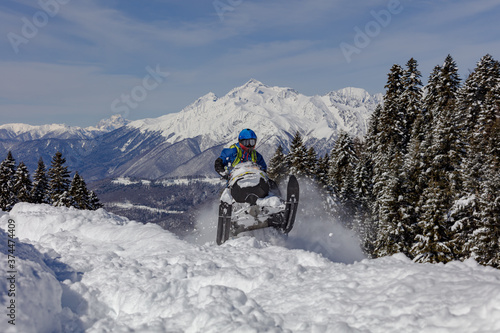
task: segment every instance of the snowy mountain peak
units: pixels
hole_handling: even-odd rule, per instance
[[[187,110],[189,109],[205,103],[216,102],[218,98],[213,92],[210,92],[205,95],[199,98],[193,103],[189,105],[181,111]]]
[[[345,96],[347,98],[362,100],[362,101],[368,99],[366,98],[370,98],[370,94],[365,90],[361,88],[349,87],[347,87],[336,91],[336,93],[341,96]]]
[[[266,143],[273,152],[277,144],[283,144],[298,131],[305,135],[304,141],[318,142],[320,140],[326,140],[325,145],[332,145],[340,129],[361,137],[366,131],[366,121],[378,102],[362,89],[356,88],[348,88],[322,96],[305,96],[290,88],[265,85],[256,79],[251,79],[243,85],[235,88],[219,99],[212,93],[207,94],[185,108],[181,112],[167,115],[154,119],[145,119],[132,122],[127,126],[139,129],[143,132],[160,132],[171,144],[187,139],[200,137],[200,147],[202,151],[211,147],[233,141],[240,130],[244,128],[254,128],[259,134],[259,140]]]
[[[121,127],[124,126],[130,122],[131,121],[124,119],[121,114],[116,114],[111,116],[111,117],[107,119],[103,119],[97,124],[95,128],[99,130],[106,131],[111,131]]]
[[[267,87],[268,86],[264,84],[258,80],[252,78],[243,86],[246,87],[256,87],[263,86]]]
[[[241,86],[233,89],[225,96],[232,97],[251,98],[251,96],[257,96],[262,99],[267,99],[279,94],[286,94],[286,92],[294,92],[295,94],[299,94],[294,89],[289,88],[274,86],[269,86],[255,79],[250,79],[248,82]]]
[[[357,107],[363,104],[369,103],[370,104],[378,104],[382,103],[383,99],[383,95],[381,94],[370,95],[367,91],[361,88],[347,87],[336,91],[333,91],[327,94],[333,101],[347,105]]]

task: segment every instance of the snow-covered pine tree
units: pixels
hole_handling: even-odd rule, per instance
[[[400,252],[408,254],[409,250],[406,246],[408,243],[408,237],[411,237],[411,233],[407,230],[406,226],[401,223],[399,213],[399,202],[401,186],[401,181],[399,177],[400,168],[402,156],[398,152],[391,157],[391,161],[382,161],[386,165],[385,170],[376,180],[377,181],[374,185],[374,189],[377,193],[378,216],[376,216],[377,220],[377,235],[375,243],[373,256],[378,257],[395,254]],[[389,159],[389,154],[385,158]]]
[[[415,237],[422,232],[418,226],[419,214],[421,210],[419,206],[421,197],[423,193],[423,189],[427,186],[427,182],[423,179],[424,169],[424,164],[422,161],[422,147],[425,142],[421,131],[424,126],[422,121],[423,115],[421,112],[417,117],[413,125],[412,133],[408,147],[408,151],[404,158],[403,166],[400,171],[399,176],[401,180],[401,190],[402,194],[399,201],[399,214],[401,223],[406,227],[410,235],[406,238],[408,241],[405,248],[412,249]],[[413,260],[411,251],[407,255]]]
[[[456,109],[457,94],[460,84],[457,67],[451,56],[448,54],[442,66],[436,66],[428,81],[429,82],[425,89],[427,93],[423,103],[423,113],[416,119],[409,148],[409,153],[406,158],[402,177],[405,181],[405,193],[408,193],[408,198],[405,197],[405,202],[410,201],[410,205],[406,211],[402,212],[402,216],[409,216],[417,241],[412,248],[411,257],[417,257],[419,261],[432,260],[431,255],[422,256],[423,240],[430,242],[434,241],[440,244],[444,242],[449,248],[448,252],[455,255],[457,251],[452,239],[452,221],[444,218],[452,203],[459,186],[458,177],[458,169],[460,165],[460,159],[458,155],[457,138],[454,113]],[[436,237],[431,238],[424,235],[433,228],[432,223],[440,223],[434,228],[444,230],[437,235],[445,235],[446,240]],[[430,193],[442,195],[440,198],[430,197]],[[427,188],[432,185],[439,188]],[[442,214],[440,219],[433,214],[438,215]],[[426,221],[421,215],[426,214]],[[427,250],[433,246],[429,245]]]
[[[38,166],[33,176],[33,185],[31,195],[33,203],[50,203],[49,190],[49,181],[47,175],[47,171],[44,163],[41,156],[38,162]]]
[[[374,221],[373,226],[378,225],[378,205],[374,188],[375,180],[375,174],[376,164],[380,167],[383,163],[379,161],[383,153],[377,146],[379,139],[381,129],[381,125],[379,123],[383,110],[381,105],[379,104],[375,109],[368,122],[368,126],[367,133],[365,137],[365,148],[367,161],[370,167],[370,182],[372,189],[371,188],[372,193],[369,204],[370,214],[371,215],[370,219]]]
[[[419,217],[418,226],[421,231],[421,234],[416,235],[416,243],[413,247],[411,253],[414,258],[419,262],[445,262],[453,260],[456,252],[451,229],[452,223],[448,218],[448,212],[453,202],[453,194],[450,180],[454,171],[453,164],[450,158],[454,142],[452,133],[453,131],[453,125],[451,115],[452,110],[444,108],[437,116],[435,128],[433,130],[433,141],[430,150],[433,158],[428,169],[425,170],[425,177],[429,180],[427,186],[423,191],[420,200],[419,207],[422,211]]]
[[[479,222],[477,227],[471,237],[471,243],[474,245],[471,247],[472,257],[481,264],[492,266],[496,268],[500,268],[500,181],[500,169],[497,162],[496,167],[489,170],[483,175],[487,178],[481,183],[478,203],[479,209],[478,218]],[[500,140],[500,135],[496,137]]]
[[[103,204],[100,203],[100,201],[94,191],[90,191],[89,196],[89,204],[90,202],[89,209],[92,210],[96,210],[103,207]]]
[[[454,116],[455,112],[458,94],[460,87],[460,78],[458,74],[458,69],[455,62],[449,54],[445,60],[442,66],[436,66],[428,79],[428,83],[425,88],[426,94],[423,104],[422,126],[420,132],[421,150],[422,156],[421,161],[427,166],[432,158],[429,147],[431,146],[433,140],[432,135],[434,133],[433,128],[436,123],[437,118],[441,112],[449,112],[452,117],[451,122],[456,122],[457,118]]]
[[[495,102],[499,97],[495,95],[497,83],[500,79],[500,64],[488,55],[481,59],[474,71],[469,76],[460,92],[460,118],[462,119],[461,128],[461,141],[466,148],[465,165],[462,175],[469,191],[473,189],[477,190],[479,186],[479,181],[481,177],[480,171],[485,159],[489,154],[483,150],[488,144],[489,137],[488,130],[496,120],[498,116],[495,109]]]
[[[384,107],[375,110],[378,116],[376,122],[371,122],[369,129],[367,141],[367,149],[373,168],[372,184],[373,188],[372,219],[377,227],[377,235],[375,245],[374,256],[381,256],[398,252],[408,252],[405,248],[404,227],[398,220],[398,214],[401,183],[399,174],[402,168],[403,159],[402,154],[406,150],[403,138],[407,130],[404,119],[404,113],[401,96],[405,93],[405,73],[400,65],[393,65],[389,73],[384,98]]]
[[[398,65],[393,65],[388,76],[388,80],[386,86],[386,92],[384,96],[384,105],[378,123],[378,129],[377,148],[384,152],[388,152],[387,147],[393,146],[398,152],[403,152],[404,142],[403,137],[406,130],[406,126],[402,120],[403,111],[402,110],[401,97],[405,91],[404,70]]]
[[[372,182],[373,176],[372,174],[373,170],[372,162],[366,149],[366,144],[362,143],[358,144],[356,149],[359,159],[354,172],[354,194],[356,203],[354,221],[355,228],[360,239],[360,243],[363,250],[367,255],[371,256],[373,252],[377,233],[376,222],[372,218],[372,212],[371,207],[373,200],[373,186]]]
[[[370,127],[370,141],[367,147],[373,161],[374,170],[374,184],[384,185],[379,181],[389,168],[399,169],[394,164],[393,157],[397,154],[401,155],[404,150],[403,146],[402,133],[406,132],[401,121],[401,96],[404,92],[404,73],[402,69],[399,65],[393,65],[388,76],[388,80],[386,86],[386,92],[384,96],[384,106],[380,110],[376,124],[376,128],[374,128],[375,124]],[[374,191],[375,199],[378,200],[380,186],[375,186]]]
[[[422,89],[421,74],[416,60],[412,58],[408,62],[403,76],[404,90],[401,96],[400,106],[395,128],[400,134],[401,143],[395,147],[401,155],[402,153],[402,163],[397,176],[400,185],[398,201],[398,223],[402,226],[398,229],[405,231],[406,235],[399,241],[405,243],[399,245],[404,251],[408,255],[413,244],[414,232],[417,220],[416,214],[419,197],[416,191],[418,178],[416,174],[417,171],[418,161],[414,160],[418,155],[420,133],[419,133],[422,122],[423,115],[422,108]]]
[[[51,167],[48,172],[49,179],[50,197],[53,206],[71,206],[71,199],[68,192],[70,183],[69,178],[70,174],[67,168],[64,164],[66,163],[66,159],[62,157],[62,153],[57,151],[53,158],[51,163]]]
[[[418,69],[418,62],[412,58],[406,64],[406,69],[403,73],[403,82],[404,90],[400,97],[400,99],[398,111],[399,111],[397,119],[400,124],[396,124],[396,128],[400,131],[400,139],[401,137],[400,149],[403,154],[407,152],[407,147],[409,143],[412,132],[413,124],[417,117],[422,111],[422,90],[421,73]]]
[[[7,157],[0,164],[0,208],[4,211],[10,211],[16,202],[17,201],[14,189],[14,177],[16,169],[15,166],[15,160],[13,157],[11,152],[9,150]]]
[[[329,155],[327,152],[323,157],[318,159],[315,178],[316,176],[317,183],[324,188],[327,189],[328,183],[329,160]]]
[[[15,173],[14,178],[14,192],[17,198],[17,201],[22,202],[32,202],[32,198],[31,194],[32,190],[32,183],[28,169],[24,163],[20,162]]]
[[[318,161],[316,152],[313,146],[307,149],[307,150],[305,158],[305,174],[308,178],[313,179],[314,179],[317,172],[317,165]]]
[[[341,131],[337,140],[330,154],[330,165],[328,174],[329,184],[342,204],[344,209],[344,216],[341,217],[342,222],[349,227],[352,227],[353,219],[355,212],[356,203],[354,185],[354,173],[358,163],[358,157],[355,150],[353,140],[348,133]]]
[[[478,200],[478,220],[477,227],[471,237],[471,241],[474,245],[472,249],[472,255],[479,263],[495,267],[500,269],[500,143],[500,64],[497,62],[491,73],[493,77],[497,76],[497,84],[486,94],[485,102],[481,105],[471,145],[471,150],[475,152],[478,159],[479,166],[477,167],[479,179],[476,180],[480,187],[477,192]]]
[[[302,137],[299,131],[297,131],[291,143],[290,148],[290,152],[286,156],[285,161],[290,173],[299,176],[305,175],[306,171],[306,161],[307,151],[304,145]]]
[[[411,251],[412,256],[416,262],[425,262],[434,263],[443,262],[445,263],[454,259],[451,231],[445,220],[446,214],[449,208],[449,203],[446,199],[448,195],[446,186],[442,184],[443,179],[431,179],[429,186],[424,191],[422,198],[423,203],[421,207],[423,212],[418,223],[422,233],[417,235]]]
[[[497,87],[500,79],[500,70],[498,62],[488,55],[480,59],[477,66],[467,79],[458,94],[458,111],[455,117],[455,123],[459,129],[456,141],[460,159],[459,175],[454,178],[458,184],[457,188],[454,192],[458,193],[450,213],[450,218],[454,223],[453,230],[458,256],[462,260],[472,256],[472,247],[476,247],[475,243],[479,240],[478,235],[482,234],[481,238],[486,237],[477,229],[481,229],[483,209],[489,210],[483,195],[483,190],[489,189],[489,185],[481,183],[489,180],[488,175],[490,170],[494,169],[495,148],[498,152],[498,139],[495,135],[494,129],[499,116],[498,107],[499,91]]]
[[[76,170],[72,181],[69,188],[69,194],[71,197],[71,205],[78,209],[90,209],[90,195],[86,185],[83,179]]]
[[[468,139],[472,137],[480,112],[481,106],[485,101],[487,93],[493,90],[497,83],[499,73],[498,62],[490,55],[488,54],[481,58],[474,70],[465,81],[459,92],[459,112],[457,116],[460,120],[460,131],[462,135],[463,142],[467,143]]]
[[[288,169],[286,163],[286,157],[283,151],[283,146],[279,145],[276,150],[272,158],[270,159],[268,168],[267,173],[270,179],[271,179],[278,183],[284,178],[287,173],[288,175]]]

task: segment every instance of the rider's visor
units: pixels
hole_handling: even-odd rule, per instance
[[[256,139],[242,139],[240,142],[243,146],[248,147],[255,147],[256,143]]]

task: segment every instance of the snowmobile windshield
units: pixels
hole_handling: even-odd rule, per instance
[[[258,184],[260,178],[264,178],[267,182],[267,175],[265,172],[261,171],[258,165],[252,162],[245,162],[237,165],[231,172],[231,177],[229,183],[230,187],[237,181],[243,178],[250,180],[251,179],[255,179]]]
[[[240,139],[240,144],[248,148],[252,148],[255,147],[256,143],[256,139],[242,139],[241,141]]]
[[[233,173],[243,173],[249,171],[256,172],[260,171],[260,169],[259,165],[255,163],[250,161],[245,161],[247,162],[242,162],[235,166],[232,172]]]

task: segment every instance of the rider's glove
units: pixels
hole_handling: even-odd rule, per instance
[[[226,169],[223,173],[220,173],[222,179],[229,180],[229,173]]]

